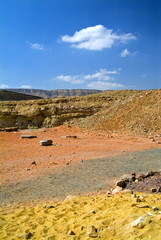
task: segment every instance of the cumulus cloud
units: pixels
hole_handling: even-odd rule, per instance
[[[61,38],[63,42],[71,43],[71,47],[82,49],[92,50],[96,50],[99,51],[105,48],[111,48],[115,43],[116,42],[122,43],[126,43],[130,40],[134,40],[137,38],[131,33],[127,33],[119,34],[115,33],[112,29],[108,29],[102,25],[98,25],[86,28],[85,28],[79,31],[76,31],[73,36],[65,35]]]
[[[118,71],[114,70],[113,71],[109,71],[106,69],[99,69],[101,70],[97,71],[93,74],[83,75],[84,74],[78,75],[60,75],[56,77],[57,80],[61,80],[67,82],[73,83],[76,84],[80,84],[90,80],[102,80],[107,81],[113,79],[110,75],[118,74],[119,73],[119,69]]]
[[[113,82],[112,82],[114,79],[113,75],[114,76],[120,73],[121,69],[120,67],[118,70],[116,70],[110,71],[106,69],[101,68],[100,70],[92,74],[82,75],[84,74],[76,75],[60,75],[53,79],[64,81],[67,82],[74,84],[79,84],[86,83],[88,88],[104,90],[111,89],[120,89],[125,87],[124,85]]]
[[[9,86],[5,84],[1,84],[0,87],[0,88],[4,89],[2,88],[9,88]]]
[[[121,89],[125,88],[125,86],[121,84],[109,82],[98,81],[94,81],[90,83],[87,85],[87,86],[92,89],[103,90],[114,90]]]
[[[122,56],[120,57],[127,57],[125,56],[130,55],[130,53],[127,48],[123,50],[120,55]]]
[[[30,85],[23,85],[19,88],[30,89],[33,87]]]
[[[27,44],[29,44],[31,48],[35,50],[42,51],[44,48],[45,47],[41,44],[37,43],[27,42]]]

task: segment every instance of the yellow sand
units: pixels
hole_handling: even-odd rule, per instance
[[[34,206],[6,206],[1,208],[0,227],[0,239],[16,240],[21,239],[55,240],[69,239],[76,240],[100,239],[111,240],[119,239],[120,240],[130,239],[161,240],[161,214],[157,211],[152,211],[152,207],[157,206],[161,211],[161,195],[145,195],[145,202],[139,202],[135,203],[135,200],[129,192],[125,194],[120,194],[113,196],[102,195],[90,197],[75,197],[71,199],[56,203],[56,202],[45,203]],[[131,226],[131,223],[138,218],[146,215],[148,220],[143,228],[139,229]],[[97,230],[97,232],[93,238],[87,235],[87,226],[94,225]],[[76,235],[70,235],[69,230],[73,231]],[[139,208],[139,206],[143,206],[146,208]],[[147,215],[150,212],[152,216]],[[146,194],[138,194],[142,196]],[[52,206],[55,208],[48,208]],[[149,208],[146,207],[147,204]]]

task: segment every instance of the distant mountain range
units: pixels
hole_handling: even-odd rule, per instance
[[[10,91],[20,93],[26,94],[34,96],[37,96],[43,98],[56,98],[60,97],[75,96],[83,96],[91,94],[93,94],[101,92],[100,90],[81,89],[75,89],[67,90],[69,89],[52,90],[33,89],[5,89],[6,91]]]

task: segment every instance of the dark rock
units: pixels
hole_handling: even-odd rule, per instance
[[[126,182],[123,180],[118,181],[116,182],[116,186],[118,186],[122,188],[125,188],[126,186]]]
[[[157,189],[155,188],[151,188],[150,190],[152,193],[157,192]]]
[[[30,139],[35,138],[37,138],[37,136],[33,135],[21,135],[20,137],[21,139],[26,138]]]
[[[152,171],[148,171],[145,176],[146,177],[154,176],[155,173]]]
[[[71,230],[69,230],[68,235],[77,235]]]
[[[131,176],[133,177],[131,178],[133,182],[137,179],[136,178],[135,176]]]
[[[28,232],[26,235],[26,239],[29,239],[34,235],[30,232]]]
[[[30,164],[35,165],[36,165],[36,162],[34,161]]]

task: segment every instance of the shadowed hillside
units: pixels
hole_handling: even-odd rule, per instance
[[[41,99],[42,99],[41,97],[29,95],[21,93],[13,92],[4,90],[0,90],[0,101],[15,101],[26,100]]]
[[[48,99],[19,102],[1,102],[0,107],[0,128],[18,126],[19,128],[38,127],[52,127],[64,124],[74,124],[82,127],[109,132],[116,132],[137,135],[143,135],[147,136],[151,133],[161,134],[161,89],[156,90],[141,91],[137,90],[131,90],[109,91],[91,95],[80,97],[72,97],[56,99]]]

